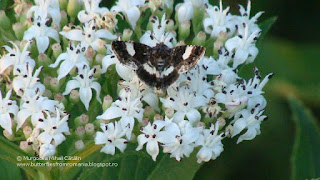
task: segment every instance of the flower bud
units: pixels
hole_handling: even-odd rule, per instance
[[[95,56],[95,51],[96,50],[92,49],[92,47],[89,47],[86,52],[86,55],[85,55],[90,64],[91,65],[93,61],[93,57]]]
[[[11,22],[9,18],[7,16],[4,10],[0,10],[0,27],[5,30],[9,30],[11,27]]]
[[[101,66],[100,65],[96,65],[92,67],[96,70],[94,70],[94,75],[93,73],[94,78],[100,78],[101,74]]]
[[[56,93],[59,92],[60,88],[60,84],[58,80],[56,79],[58,78],[51,78],[50,83],[50,88],[52,91]]]
[[[68,5],[68,0],[59,0],[60,10],[66,10]]]
[[[20,149],[21,149],[26,152],[29,153],[31,153],[33,150],[31,144],[30,144],[26,141],[20,141]]]
[[[102,108],[104,112],[105,111],[110,107],[113,102],[113,99],[110,95],[106,95],[103,100]]]
[[[130,40],[133,33],[134,32],[130,29],[124,29],[122,37],[123,42],[124,41],[129,41]]]
[[[150,119],[152,119],[155,114],[155,113],[154,109],[150,106],[146,106],[144,109],[144,116]]]
[[[162,116],[159,114],[155,114],[154,117],[154,121],[159,120],[163,120],[164,119],[163,116]]]
[[[29,126],[25,126],[24,128],[23,126],[23,132],[26,139],[28,139],[32,133],[33,129]]]
[[[106,46],[106,44],[104,40],[99,39],[97,40],[97,44],[98,50],[96,51],[100,54],[106,54],[107,53],[106,48],[105,44]]]
[[[182,22],[179,26],[179,39],[181,40],[185,40],[190,34],[190,21],[186,21]]]
[[[68,19],[67,14],[65,10],[62,10],[61,12],[61,16],[60,27],[64,27],[68,22]]]
[[[75,134],[77,138],[82,139],[83,139],[85,135],[85,131],[86,132],[84,127],[82,126],[80,126],[75,129]]]
[[[84,149],[85,146],[83,141],[81,140],[79,140],[75,142],[75,147],[77,150],[81,150]]]
[[[46,89],[44,92],[43,96],[48,97],[50,99],[51,98],[53,94],[52,93],[49,89]]]
[[[53,51],[53,55],[54,59],[57,59],[58,57],[62,52],[61,46],[60,43],[56,43],[51,46]]]
[[[192,43],[192,44],[197,45],[199,45],[204,46],[205,44],[206,38],[206,34],[202,31],[200,31],[193,40]]]
[[[89,123],[85,125],[85,129],[86,135],[91,136],[95,134],[95,129],[93,124],[91,123]]]
[[[13,141],[15,137],[14,133],[10,134],[7,130],[3,130],[3,134],[8,140]]]
[[[224,118],[220,117],[216,120],[219,122],[219,129],[222,129],[226,124],[226,120]]]
[[[80,96],[79,91],[74,89],[74,91],[73,89],[70,93],[69,99],[71,103],[72,101],[73,104],[77,104],[80,100]]]
[[[167,108],[165,111],[165,115],[170,119],[173,117],[174,113],[174,109],[170,108]]]
[[[228,133],[227,133],[230,138],[233,132],[233,126],[232,125],[228,125],[225,130],[226,132],[230,132]]]
[[[82,114],[82,115],[75,118],[75,125],[78,126],[82,126],[86,125],[89,121],[89,116],[85,114]]]
[[[94,64],[97,65],[101,65],[102,64],[102,60],[106,55],[101,54],[97,54],[95,57],[95,59]]]
[[[54,95],[54,100],[55,100],[61,103],[62,102],[66,107],[67,103],[67,99],[61,94],[59,93]]]
[[[150,121],[150,119],[145,117],[142,119],[142,124],[141,122],[142,126],[147,126],[147,125]]]
[[[22,40],[23,38],[25,29],[22,27],[21,23],[18,22],[12,25],[12,30],[13,28],[14,33],[18,40]]]
[[[174,21],[171,19],[167,19],[166,22],[166,31],[168,31],[175,30]]]
[[[70,17],[74,20],[75,20],[75,17],[76,19],[78,13],[81,9],[81,5],[79,0],[69,0],[67,6],[67,12]]]
[[[50,86],[50,82],[52,78],[51,76],[46,76],[44,79],[44,84],[46,87],[47,88],[51,87]]]
[[[52,63],[50,58],[47,58],[49,57],[45,54],[41,53],[38,55],[38,62],[39,66],[47,67]]]

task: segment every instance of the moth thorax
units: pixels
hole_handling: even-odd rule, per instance
[[[159,71],[163,71],[165,67],[165,61],[167,60],[160,58],[157,60],[157,68]]]

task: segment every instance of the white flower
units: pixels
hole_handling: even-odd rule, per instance
[[[96,28],[94,21],[90,21],[90,22],[84,24],[83,29],[83,31],[78,29],[74,29],[67,32],[63,31],[59,33],[64,36],[68,39],[75,41],[80,41],[83,45],[84,46],[89,46],[93,48],[93,49],[97,51],[102,44],[102,47],[105,43],[102,39],[116,40],[117,36],[112,34],[110,31],[103,29],[101,29],[97,30],[97,26]]]
[[[34,11],[34,16],[36,17],[40,15],[42,17],[47,17],[49,14],[52,19],[53,24],[54,24],[58,27],[60,27],[61,16],[59,2],[58,0],[35,0],[36,5],[32,6],[30,9],[27,14],[27,17],[31,17],[31,16]]]
[[[220,0],[220,7],[214,6],[209,5],[206,11],[209,16],[210,17],[205,18],[203,22],[203,23],[205,30],[206,33],[210,34],[211,38],[217,38],[220,32],[222,32],[227,33],[227,34],[229,37],[234,33],[235,29],[235,25],[233,21],[233,17],[229,14],[228,15],[229,7],[227,7],[224,11],[222,5],[222,0]]]
[[[51,117],[50,113],[46,112],[47,117],[41,121],[37,124],[36,128],[43,130],[38,137],[39,141],[42,143],[47,144],[51,144],[51,143],[55,146],[57,146],[63,142],[66,138],[63,134],[70,135],[69,129],[67,121],[69,119],[69,115],[62,117],[60,116],[60,112],[57,108],[56,110],[56,117]]]
[[[105,144],[105,145],[101,150],[100,152],[105,152],[103,153],[114,155],[115,153],[115,148],[117,148],[122,152],[124,151],[126,147],[128,142],[126,139],[122,138],[126,133],[127,129],[122,129],[120,124],[116,121],[113,123],[106,124],[102,123],[101,122],[101,126],[100,126],[103,131],[104,132],[99,132],[99,130],[96,134],[95,140],[95,144]]]
[[[180,3],[176,5],[175,10],[177,13],[178,17],[178,21],[181,23],[186,21],[190,21],[192,18],[194,14],[194,10],[192,4],[193,3],[189,0],[185,0],[185,2],[184,3]]]
[[[201,65],[202,61],[202,59],[196,66],[187,72],[182,75],[185,76],[186,81],[187,79],[186,83],[188,83],[191,91],[198,96],[202,96],[206,98],[208,101],[214,94],[212,90],[211,91],[211,86],[209,82],[208,84],[207,77],[207,72],[205,67]]]
[[[137,138],[138,142],[138,146],[136,149],[137,151],[142,149],[144,144],[147,143],[146,148],[148,154],[151,155],[153,160],[156,161],[156,157],[157,157],[159,153],[159,149],[158,142],[163,143],[169,143],[173,141],[175,137],[176,134],[173,133],[169,131],[162,130],[165,126],[169,124],[171,122],[166,116],[166,121],[160,120],[155,120],[152,125],[150,122],[146,125],[148,126],[143,127],[141,131],[144,134],[140,134]]]
[[[159,20],[156,16],[153,16],[153,18],[151,21],[153,24],[153,29],[151,32],[150,30],[146,31],[144,35],[140,38],[140,42],[149,46],[152,47],[156,46],[158,43],[162,42],[166,45],[171,48],[175,46],[177,42],[173,34],[169,32],[165,32],[166,26],[166,21],[165,14],[162,16],[161,23],[160,25]]]
[[[185,87],[178,88],[176,94],[170,95],[166,99],[160,98],[160,100],[163,104],[163,106],[167,108],[171,108],[177,111],[174,115],[174,121],[177,122],[183,121],[186,115],[188,119],[191,123],[194,123],[200,120],[201,116],[200,112],[197,109],[202,106],[206,104],[207,100],[205,97],[192,92],[188,86],[183,86]]]
[[[170,9],[172,9],[173,4],[173,0],[148,0],[150,1],[146,1],[147,5],[153,12],[157,10],[158,9],[163,9],[164,6],[165,8],[165,6]]]
[[[39,53],[44,53],[47,49],[49,46],[49,37],[53,39],[57,42],[59,43],[60,42],[59,35],[57,31],[51,27],[49,27],[45,24],[50,20],[45,17],[47,16],[36,16],[34,19],[34,23],[28,30],[24,32],[24,35],[23,40],[31,40],[34,38],[35,38],[37,46]]]
[[[52,156],[56,153],[56,147],[54,145],[47,143],[49,144],[42,144],[40,147],[39,155],[41,159],[45,159]]]
[[[37,69],[33,75],[32,76],[33,69],[34,68],[27,63],[25,64],[26,68],[24,69],[23,70],[28,72],[22,72],[19,67],[17,70],[20,74],[20,75],[14,78],[12,84],[13,84],[13,88],[17,95],[21,96],[26,95],[32,96],[38,93],[41,95],[43,94],[45,90],[45,86],[40,82],[40,78],[38,78],[38,77],[40,73],[43,68],[42,66]]]
[[[116,2],[116,6],[113,6],[111,10],[112,11],[125,13],[126,17],[134,30],[137,22],[140,17],[140,12],[139,7],[144,5],[145,1],[146,0],[120,0]]]
[[[144,109],[142,108],[142,104],[140,98],[141,97],[136,98],[132,98],[129,91],[126,96],[120,94],[120,95],[119,99],[112,103],[111,107],[106,110],[102,115],[98,116],[97,115],[97,119],[111,120],[112,119],[119,118],[120,116],[120,124],[122,128],[123,129],[129,128],[128,129],[125,136],[129,139],[130,139],[132,130],[133,130],[134,124],[134,119],[136,119],[141,122],[142,122],[143,115]]]
[[[13,48],[10,47],[6,45],[2,47],[8,52],[0,61],[0,74],[4,72],[8,67],[13,66],[14,69],[13,74],[16,75],[17,70],[15,69],[20,68],[24,68],[26,63],[27,63],[33,68],[35,65],[35,61],[29,56],[30,54],[29,50],[28,52],[27,50],[31,42],[29,41],[26,43],[22,51],[22,53],[19,48],[16,44],[11,41],[9,41],[13,46]]]
[[[214,124],[216,125],[211,125],[210,129],[207,129],[203,130],[203,133],[199,138],[197,142],[197,144],[202,146],[198,153],[197,154],[198,161],[196,162],[200,163],[203,161],[207,162],[211,159],[214,160],[220,155],[223,150],[223,145],[221,141],[225,136],[226,138],[226,133],[222,133],[218,135],[219,127],[219,123],[218,121]]]
[[[235,121],[233,125],[233,129],[232,136],[233,137],[237,135],[242,131],[245,129],[247,129],[246,133],[245,133],[238,138],[237,143],[239,143],[243,141],[244,140],[251,140],[261,133],[260,129],[260,125],[263,120],[267,118],[267,116],[261,114],[265,111],[264,110],[260,110],[259,106],[256,108],[254,108],[250,110],[244,109],[239,112],[235,115]]]
[[[163,148],[163,152],[166,153],[171,153],[170,157],[175,157],[177,161],[180,161],[182,157],[186,156],[187,158],[191,154],[195,146],[196,146],[195,143],[198,139],[200,135],[200,133],[202,129],[200,128],[186,127],[186,129],[185,130],[180,132],[179,127],[174,123],[173,123],[167,128],[171,128],[170,132],[175,134],[175,138],[173,142],[164,143]]]
[[[55,68],[58,66],[61,61],[63,61],[60,66],[58,72],[58,81],[64,77],[75,67],[79,68],[86,64],[87,65],[89,66],[89,62],[87,60],[85,56],[85,53],[87,49],[88,48],[80,43],[75,47],[73,43],[70,43],[69,47],[67,48],[67,52],[60,54],[56,60],[56,62],[55,63],[50,65],[49,67]]]
[[[38,122],[43,120],[44,118],[43,110],[44,111],[48,111],[54,113],[55,111],[55,105],[58,104],[54,101],[42,96],[39,96],[39,93],[38,95],[31,97],[26,97],[26,98],[25,102],[21,105],[20,110],[17,115],[17,130],[23,125],[27,118],[29,118],[31,115],[31,121],[34,126],[35,126],[39,123]]]
[[[246,90],[245,85],[239,85],[237,86],[233,84],[232,84],[225,88],[223,89],[221,93],[217,93],[215,96],[216,99],[218,103],[223,103],[225,106],[228,113],[229,111],[231,117],[240,110],[244,108],[247,104],[249,99],[245,90]]]
[[[99,7],[101,0],[83,0],[84,6],[85,6],[85,10],[81,10],[78,14],[78,18],[81,23],[86,23],[97,18],[98,17],[102,16],[105,13],[110,11],[105,7]]]
[[[6,98],[2,98],[2,92],[0,92],[0,125],[1,127],[9,132],[9,134],[12,134],[12,123],[10,115],[11,114],[15,116],[17,115],[19,109],[17,105],[16,106],[16,101],[13,101],[9,99],[12,93],[12,90],[11,90],[9,91],[8,91],[5,97]]]
[[[227,40],[225,44],[226,49],[231,53],[235,53],[233,59],[233,68],[239,67],[237,66],[246,62],[246,64],[251,63],[252,63],[258,54],[258,50],[255,45],[255,42],[260,35],[261,31],[259,30],[256,31],[251,34],[249,34],[248,30],[248,26],[246,25],[244,34],[239,34],[239,35]]]
[[[257,24],[256,23],[258,19],[263,13],[264,12],[259,12],[250,19],[251,3],[251,1],[249,0],[247,5],[247,9],[246,11],[242,5],[239,5],[239,9],[241,16],[237,16],[239,21],[238,26],[238,27],[240,31],[244,31],[243,23],[244,24],[246,24],[248,26],[250,35],[251,34],[255,31],[259,31],[261,30]]]
[[[68,81],[65,91],[62,95],[66,95],[68,94],[74,89],[79,88],[80,98],[80,99],[88,111],[90,100],[91,102],[92,96],[92,90],[93,88],[96,92],[96,99],[101,103],[100,95],[101,89],[101,85],[97,82],[96,82],[94,77],[93,76],[94,71],[95,73],[95,68],[94,68],[90,70],[88,66],[84,64],[82,68],[78,68],[78,76],[74,77],[73,80]]]

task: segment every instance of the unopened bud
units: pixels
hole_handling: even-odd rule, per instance
[[[77,138],[82,139],[84,138],[86,132],[84,127],[82,126],[80,126],[75,129],[75,133]]]
[[[220,117],[216,120],[219,122],[219,129],[223,128],[226,124],[226,120],[224,118]]]
[[[13,141],[15,137],[14,133],[12,133],[10,134],[7,130],[3,130],[3,134],[8,140]]]
[[[65,105],[67,105],[67,99],[61,94],[59,93],[54,95],[54,100],[55,100],[61,103],[61,102]]]
[[[204,46],[205,44],[206,38],[206,34],[202,31],[200,31],[193,40],[192,43],[192,44],[196,45],[200,45]]]
[[[50,89],[54,92],[59,92],[60,88],[60,84],[57,78],[51,78],[50,83]]]
[[[150,106],[146,106],[144,109],[144,116],[150,119],[152,119],[155,114],[155,113],[154,109]]]
[[[47,67],[52,63],[50,58],[48,58],[48,56],[46,54],[40,53],[38,57],[38,62],[40,66]]]
[[[56,43],[52,45],[52,47],[54,59],[57,59],[58,57],[62,52],[61,46],[60,43]]]
[[[85,146],[83,141],[81,140],[79,140],[75,142],[75,147],[77,150],[81,150],[84,149]]]
[[[95,50],[90,47],[89,47],[86,52],[86,57],[87,59],[90,63],[91,65],[93,61],[93,57],[95,56]]]
[[[123,42],[124,41],[129,41],[130,40],[133,33],[134,32],[130,29],[124,29],[122,37]]]
[[[60,11],[61,10],[66,10],[67,9],[68,1],[69,0],[59,0]]]
[[[174,31],[175,30],[174,21],[171,19],[167,19],[166,22],[166,31],[172,31],[170,30]]]
[[[98,78],[96,79],[100,78],[101,74],[101,66],[100,65],[96,65],[92,67],[95,69],[94,74],[93,73],[94,78]]]
[[[53,94],[52,93],[49,89],[46,89],[44,92],[43,96],[48,97],[50,99],[51,98]]]
[[[81,5],[79,0],[69,0],[67,6],[67,12],[69,16],[73,19],[75,19],[76,18],[78,13],[81,9]]]
[[[77,104],[80,100],[80,96],[79,91],[74,89],[74,91],[73,89],[70,93],[69,99],[71,103],[72,101],[73,104]]]
[[[170,108],[167,108],[165,111],[165,115],[170,119],[173,117],[174,113],[174,109]]]
[[[28,139],[32,133],[33,130],[32,129],[30,126],[26,126],[23,128],[23,132],[26,139]]]
[[[26,152],[29,153],[30,153],[34,150],[32,150],[32,145],[28,143],[30,142],[25,141],[20,141],[20,149],[21,149]]]
[[[93,124],[91,123],[89,123],[85,125],[85,131],[88,136],[91,136],[95,134],[95,129]]]
[[[226,132],[228,132],[228,135],[230,138],[233,132],[233,126],[232,125],[228,125],[226,128]]]
[[[162,116],[159,114],[155,114],[154,117],[154,121],[159,120],[163,120],[164,119],[163,116]]]
[[[4,29],[5,30],[9,30],[11,27],[11,22],[7,15],[6,14],[4,10],[0,10],[0,27]]]
[[[95,59],[94,64],[97,65],[101,65],[102,63],[103,58],[107,55],[99,54],[97,54],[95,57]]]
[[[12,30],[13,28],[14,33],[18,40],[22,40],[23,38],[25,29],[22,27],[21,23],[18,22],[12,25]]]
[[[100,54],[106,54],[107,53],[106,48],[105,44],[106,46],[106,44],[104,40],[99,39],[95,41],[97,41],[97,48],[98,46],[97,52]]]
[[[65,10],[62,10],[61,12],[61,16],[60,27],[64,27],[68,22],[68,19],[67,14]]]
[[[82,115],[75,118],[75,125],[78,126],[82,126],[86,125],[89,121],[89,116],[85,114],[82,114]]]
[[[105,111],[110,107],[113,102],[113,99],[110,95],[106,95],[103,100],[102,108],[104,112]]]
[[[186,21],[182,22],[179,26],[179,40],[183,40],[187,39],[187,38],[190,34],[190,21]]]
[[[48,89],[50,86],[50,82],[52,78],[51,76],[46,76],[44,79],[44,84]]]

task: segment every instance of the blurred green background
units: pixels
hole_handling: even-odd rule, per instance
[[[251,16],[260,10],[265,12],[259,20],[260,23],[273,16],[277,16],[277,21],[272,27],[268,34],[258,47],[260,51],[258,56],[255,62],[241,69],[241,75],[247,79],[253,76],[252,68],[257,65],[263,77],[270,72],[275,72],[274,78],[269,81],[265,88],[265,96],[268,102],[265,114],[269,116],[269,120],[261,124],[261,134],[251,141],[245,141],[236,146],[236,139],[233,139],[224,141],[224,152],[216,160],[204,164],[196,174],[195,179],[291,179],[292,170],[291,159],[295,137],[295,126],[292,113],[288,104],[287,98],[290,94],[301,100],[307,107],[311,109],[316,118],[320,119],[320,45],[320,1],[312,1],[304,2],[296,0],[288,0],[266,1],[252,0]],[[238,10],[237,3],[246,6],[247,0],[223,0],[224,6],[230,5],[232,14],[237,14]],[[7,170],[11,171],[10,166],[5,167],[0,167],[0,173]],[[110,5],[112,1],[103,1],[103,4]],[[212,4],[217,4],[217,0],[212,2]],[[306,141],[309,139],[302,139]]]
[[[266,12],[260,17],[259,22],[274,16],[278,18],[276,22],[272,27],[268,34],[258,47],[260,51],[258,56],[254,63],[243,68],[240,72],[246,77],[253,77],[252,67],[257,66],[263,76],[273,71],[275,74],[274,78],[269,81],[265,88],[265,96],[268,102],[265,114],[269,116],[268,121],[264,122],[261,127],[262,134],[258,136],[253,140],[244,142],[236,145],[236,138],[231,141],[225,141],[225,151],[215,160],[203,165],[196,175],[195,179],[290,179],[292,171],[291,158],[295,136],[295,126],[292,113],[287,102],[287,95],[294,95],[306,105],[319,120],[320,118],[320,29],[320,1],[310,1],[306,2],[294,0],[262,1],[256,0],[252,0],[252,5],[251,16],[260,11]],[[237,12],[237,4],[241,4],[246,5],[247,0],[224,0],[223,3],[231,6],[231,12]]]

